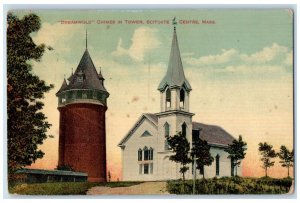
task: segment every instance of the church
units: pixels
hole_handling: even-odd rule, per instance
[[[158,86],[158,90],[160,93],[160,112],[156,113],[143,113],[137,121],[121,141],[118,145],[122,151],[122,175],[124,181],[149,181],[178,179],[183,176],[179,173],[180,164],[170,161],[169,158],[173,153],[170,148],[165,137],[174,135],[180,132],[186,136],[192,148],[193,140],[199,138],[207,141],[210,146],[210,153],[214,158],[214,162],[209,166],[204,166],[201,170],[197,170],[198,177],[204,173],[206,178],[229,176],[233,176],[234,172],[233,162],[228,158],[228,153],[224,151],[235,138],[219,126],[205,124],[193,121],[194,113],[190,112],[189,105],[189,101],[192,88],[190,84],[185,76],[183,67],[177,38],[176,27],[174,26],[173,36],[167,72]],[[193,178],[192,164],[189,164],[189,170],[185,173],[188,180]],[[241,176],[241,166],[237,170],[237,174]]]

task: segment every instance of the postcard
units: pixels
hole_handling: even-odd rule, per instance
[[[7,142],[8,190],[11,195],[163,195],[200,195],[267,194],[294,194],[294,13],[292,9],[213,9],[121,9],[67,10],[57,9],[9,10],[7,14]]]

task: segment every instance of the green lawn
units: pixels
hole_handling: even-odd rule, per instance
[[[115,182],[101,183],[79,182],[58,182],[54,183],[49,183],[27,184],[18,184],[13,187],[9,187],[9,192],[10,194],[31,195],[85,195],[88,189],[95,186],[119,187],[125,187],[138,184],[142,183],[140,182]]]

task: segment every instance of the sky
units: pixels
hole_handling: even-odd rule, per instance
[[[35,168],[54,169],[58,160],[59,116],[57,108],[57,99],[55,95],[62,83],[64,77],[68,78],[72,71],[76,69],[85,49],[85,35],[86,29],[88,34],[88,49],[97,70],[101,68],[105,81],[105,86],[110,94],[106,115],[107,143],[107,166],[114,180],[121,179],[121,149],[117,146],[120,141],[143,113],[157,113],[160,109],[160,96],[157,87],[166,72],[169,58],[173,29],[171,22],[175,15],[177,20],[177,34],[185,75],[192,87],[190,102],[190,112],[195,113],[193,121],[220,126],[236,138],[241,135],[247,143],[247,153],[242,165],[243,176],[264,176],[264,171],[261,165],[258,147],[258,142],[268,142],[278,151],[281,145],[286,145],[289,149],[293,149],[293,14],[290,10],[280,9],[239,10],[227,9],[200,9],[180,10],[22,10],[13,12],[20,16],[32,12],[40,16],[42,24],[41,29],[36,33],[32,33],[32,38],[37,44],[44,43],[55,50],[45,52],[41,62],[32,62],[33,72],[48,83],[54,84],[55,88],[45,95],[44,101],[45,105],[44,112],[52,126],[48,133],[55,137],[47,139],[40,148],[46,153],[44,157],[30,167]],[[283,177],[287,175],[286,169],[281,167],[276,158],[276,163],[268,172],[271,177]],[[73,20],[89,22],[91,24],[67,24]],[[128,21],[143,22],[145,24],[129,24]],[[149,24],[146,20],[150,20],[154,24]],[[212,23],[201,23],[205,20]]]

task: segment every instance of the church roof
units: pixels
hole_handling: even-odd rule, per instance
[[[192,88],[188,81],[185,77],[182,64],[180,52],[177,38],[176,29],[174,26],[174,30],[172,43],[171,50],[167,72],[163,79],[162,80],[159,85],[158,90],[163,91],[167,87],[165,86],[174,87],[178,87],[185,86],[185,87],[189,92]]]
[[[227,146],[227,145],[232,143],[232,142],[235,138],[223,129],[221,127],[214,125],[209,125],[197,122],[192,122],[192,128],[193,130],[197,130],[201,129],[200,136],[201,140],[205,140],[211,145],[213,145],[222,147]],[[133,132],[138,128],[140,124],[143,119],[147,119],[157,127],[158,125],[158,116],[155,114],[148,113],[144,113],[138,120],[132,128],[121,141],[118,145],[119,146],[120,146],[124,145],[126,141],[130,138]]]
[[[201,129],[200,134],[200,139],[205,140],[210,144],[215,145],[225,145],[232,144],[232,142],[234,139],[234,137],[227,132],[225,130],[218,126],[213,125],[209,125],[201,123],[196,122],[192,122],[192,128],[193,130],[197,130]]]
[[[69,82],[69,84],[63,89],[65,90],[80,89],[88,89],[99,90],[107,92],[103,84],[103,77],[101,74],[101,79],[99,76],[94,65],[89,53],[87,49],[86,49],[74,73],[68,78]],[[83,77],[83,81],[80,81],[79,77]]]

